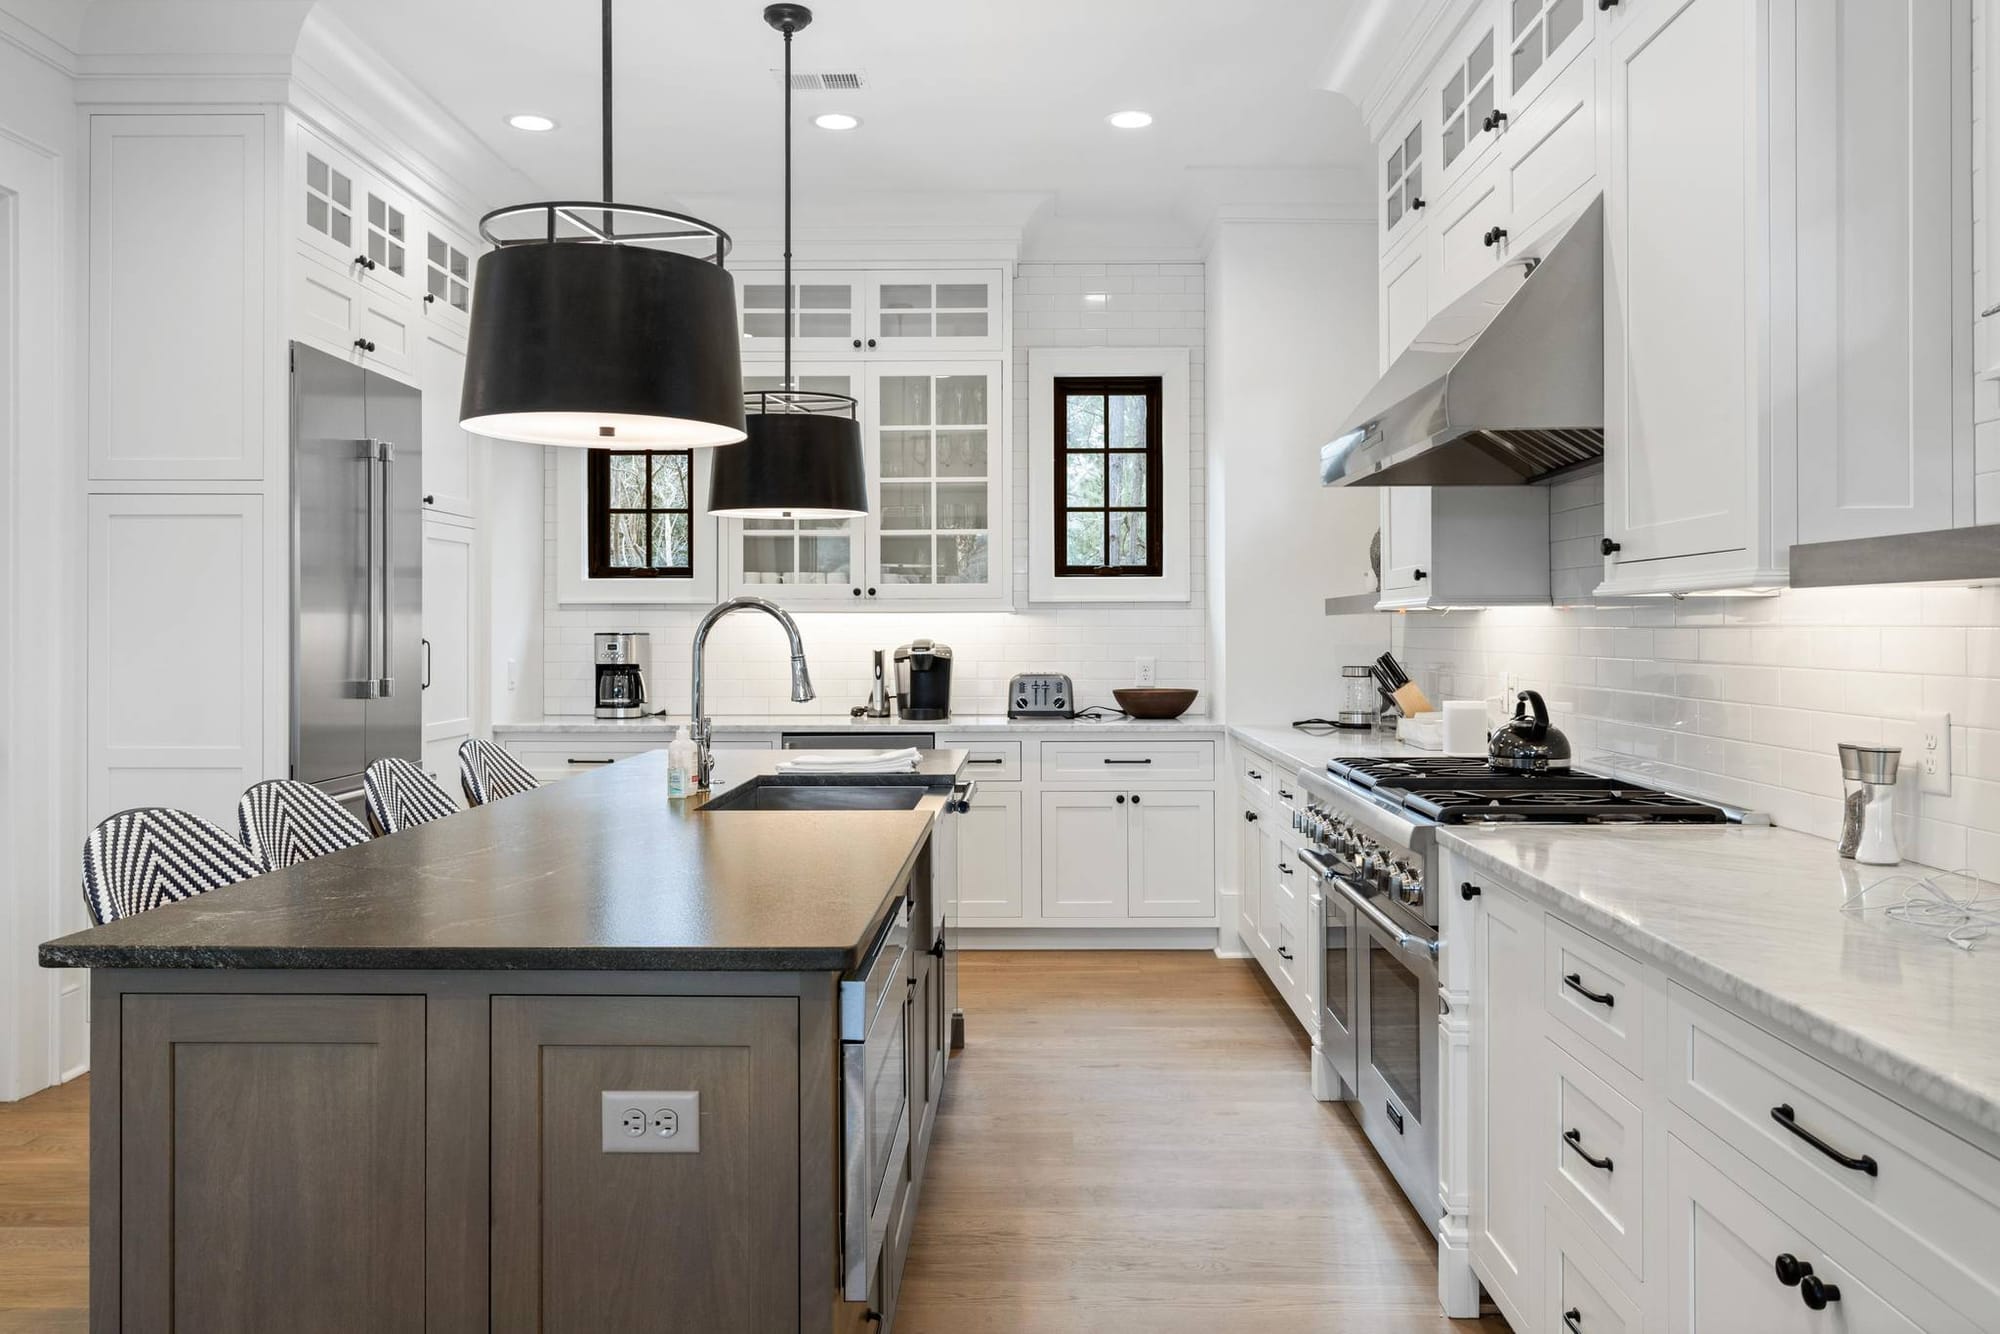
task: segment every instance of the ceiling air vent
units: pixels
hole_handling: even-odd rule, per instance
[[[796,91],[861,91],[866,87],[865,76],[862,72],[810,72],[794,71],[791,78],[791,88]],[[781,69],[774,69],[770,71],[775,82],[783,87],[785,75]]]

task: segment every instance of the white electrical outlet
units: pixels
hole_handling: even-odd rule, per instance
[[[518,690],[518,660],[510,657],[506,662],[506,681],[507,689],[510,693]]]
[[[1149,655],[1135,658],[1134,684],[1139,687],[1150,687],[1155,685],[1157,673],[1157,659]]]
[[[1914,760],[1921,772],[1921,790],[1926,793],[1949,795],[1951,788],[1951,741],[1949,714],[1941,712],[1919,714],[1916,719],[1917,753]]]
[[[600,1096],[601,1118],[601,1148],[604,1153],[699,1153],[699,1093],[690,1091],[603,1091]]]

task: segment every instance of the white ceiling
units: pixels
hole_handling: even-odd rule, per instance
[[[1323,89],[1351,0],[819,0],[813,25],[794,41],[798,71],[862,71],[866,90],[798,94],[798,214],[802,233],[817,219],[973,217],[1199,224],[1200,199],[1213,203],[1214,180],[1260,174],[1292,182],[1338,177],[1367,159],[1366,136],[1352,103]],[[616,9],[618,196],[630,202],[700,204],[731,230],[765,232],[776,226],[781,143],[780,37],[762,22],[762,0],[618,1]],[[551,196],[599,197],[598,5],[594,0],[324,0],[324,6]],[[810,127],[811,115],[836,108],[862,117],[862,129],[838,135]],[[506,115],[524,110],[554,116],[558,131],[531,136],[506,127]],[[1114,131],[1104,116],[1124,108],[1147,109],[1157,120],[1145,131]]]

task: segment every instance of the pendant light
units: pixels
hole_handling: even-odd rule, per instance
[[[854,397],[796,389],[792,371],[792,347],[795,294],[792,277],[792,96],[791,56],[793,35],[812,22],[811,10],[801,4],[779,3],[764,9],[764,20],[784,36],[784,358],[781,390],[745,392],[747,442],[717,456],[711,468],[710,513],[731,518],[828,519],[867,514],[867,482]]]
[[[745,438],[735,292],[724,262],[732,243],[726,233],[699,218],[613,200],[612,0],[602,0],[603,201],[552,201],[504,206],[481,219],[481,236],[493,247],[477,261],[461,407],[461,425],[476,434],[549,445],[643,449],[681,449],[735,444]]]

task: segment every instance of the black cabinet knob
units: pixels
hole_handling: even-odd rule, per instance
[[[1487,115],[1482,122],[1484,131],[1491,132],[1503,126],[1508,120],[1507,112],[1496,110]]]
[[[867,340],[866,347],[873,348],[877,346],[877,340],[873,338]]]
[[[421,499],[426,506],[435,504],[436,498],[434,494],[425,494]]]
[[[852,590],[853,595],[858,598],[862,596],[862,589],[857,587]]]
[[[1597,8],[1602,12],[1607,12],[1619,3],[1619,0],[1597,0]]]
[[[1419,197],[1411,200],[1407,206],[1408,211],[1413,212],[1420,211],[1426,207],[1427,201]]]
[[[373,353],[376,349],[376,344],[372,341],[362,338],[358,338],[353,341],[356,348],[368,353]]]
[[[429,305],[434,304],[436,300],[435,294],[431,293],[425,293],[423,300],[424,304]]]
[[[1775,1273],[1780,1282],[1787,1286],[1798,1286],[1804,1278],[1813,1274],[1813,1269],[1810,1263],[1801,1261],[1792,1253],[1782,1253],[1775,1258]]]
[[[1115,798],[1116,804],[1125,804],[1127,797],[1123,794],[1118,794]]]
[[[1413,578],[1418,581],[1426,580],[1428,576],[1427,571],[1420,568],[1413,571]]]
[[[1259,814],[1254,811],[1244,811],[1244,817],[1247,823],[1256,823],[1260,818]]]
[[[1622,550],[1622,544],[1608,537],[1604,537],[1601,541],[1600,546],[1601,554],[1608,557]]]
[[[873,587],[869,587],[866,591],[868,597],[873,597],[877,596],[877,590]]]
[[[1131,800],[1134,805],[1140,804],[1140,795],[1136,793],[1132,795]]]
[[[377,268],[377,263],[365,254],[356,254],[354,263],[365,270],[372,271]]]
[[[854,348],[858,349],[862,347],[863,343],[861,339],[857,338],[854,339],[852,344]]]
[[[1818,1276],[1807,1275],[1799,1285],[1801,1298],[1807,1307],[1815,1311],[1824,1310],[1829,1304],[1840,1301],[1840,1291],[1836,1285],[1824,1283]]]
[[[1470,901],[1479,896],[1482,892],[1481,887],[1469,881],[1461,883],[1460,892],[1463,900]]]
[[[1507,238],[1508,234],[1507,230],[1496,226],[1483,235],[1483,243],[1489,248],[1496,246],[1499,242]]]

